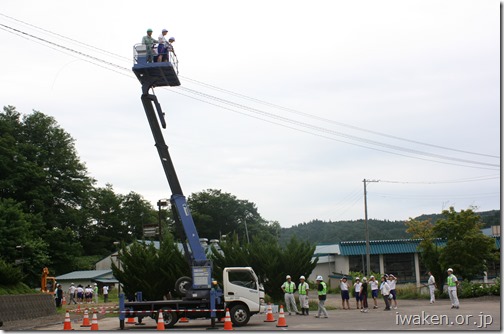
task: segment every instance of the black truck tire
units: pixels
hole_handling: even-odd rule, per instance
[[[234,326],[241,327],[239,326],[244,326],[249,322],[250,318],[250,312],[247,306],[243,304],[236,304],[231,308],[230,313],[230,317],[232,322]]]
[[[175,324],[176,324],[178,320],[178,316],[176,312],[163,312],[163,317],[164,323],[166,328],[173,328]]]
[[[178,279],[175,284],[175,289],[174,289],[176,294],[181,297],[185,297],[186,293],[191,287],[192,283],[192,279],[190,277],[184,276]]]

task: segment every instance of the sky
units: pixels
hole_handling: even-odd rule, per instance
[[[176,40],[174,46],[179,62],[180,87],[159,87],[154,90],[166,116],[167,128],[163,132],[185,196],[213,188],[255,203],[262,218],[288,227],[317,219],[325,221],[359,220],[365,218],[364,187],[366,183],[368,219],[403,220],[448,209],[485,211],[500,209],[500,60],[500,2],[487,0],[331,1],[264,0],[154,1],[139,3],[116,1],[3,0],[0,12],[1,73],[0,90],[2,106],[12,105],[24,115],[36,110],[50,116],[75,139],[76,152],[99,187],[111,184],[117,194],[138,193],[153,204],[171,195],[140,99],[141,88],[132,71],[134,44],[139,43],[149,27],[156,38],[165,27]]]

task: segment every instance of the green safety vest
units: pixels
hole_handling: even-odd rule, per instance
[[[327,293],[327,286],[325,282],[321,282],[320,284],[322,284],[323,288],[323,290],[322,291],[318,290],[318,294],[319,296],[322,295],[326,295]]]
[[[447,283],[449,287],[457,286],[456,285],[456,281],[453,280],[453,276],[454,278],[453,274],[447,277]]]
[[[293,293],[295,288],[295,284],[292,282],[290,282],[290,283],[286,281],[284,284],[286,286],[284,287],[285,293]]]
[[[302,295],[306,295],[306,282],[302,283],[300,283],[298,289],[299,294]]]

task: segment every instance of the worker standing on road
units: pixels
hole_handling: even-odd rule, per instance
[[[396,289],[397,278],[393,274],[389,274],[388,279],[389,280],[388,283],[390,287],[390,294],[392,295],[391,304],[391,306],[393,302],[394,306],[393,309],[397,309]]]
[[[354,296],[356,300],[356,308],[357,310],[362,309],[362,305],[360,292],[362,284],[359,277],[355,277],[355,282],[353,286],[354,290]]]
[[[452,307],[451,305],[452,310],[454,308],[459,309],[459,302],[457,294],[457,288],[459,284],[459,282],[457,278],[453,273],[453,269],[449,268],[447,271],[448,275],[447,279],[448,293],[451,301]]]
[[[378,296],[378,285],[379,285],[377,281],[373,275],[370,276],[369,284],[371,288],[372,297],[374,302],[373,310],[378,308],[377,300]]]
[[[74,284],[75,283],[71,283],[71,284],[68,290],[69,299],[69,303],[67,304],[71,305],[72,303],[77,304],[76,299],[75,301],[76,292],[76,288]]]
[[[99,290],[97,283],[94,283],[93,291],[93,295],[95,299],[95,303],[98,304],[99,300],[98,298],[99,292],[98,294]]]
[[[281,289],[283,290],[284,294],[284,298],[286,305],[287,310],[289,315],[291,315],[291,311],[295,312],[296,314],[300,314],[297,308],[294,296],[294,292],[296,288],[295,283],[291,281],[291,276],[287,274],[286,279],[287,281],[282,284]],[[291,304],[292,306],[292,310],[291,309]]]
[[[316,279],[317,284],[318,298],[319,299],[318,306],[318,314],[314,317],[319,318],[320,318],[322,314],[324,314],[324,318],[328,318],[328,314],[326,310],[324,305],[327,297],[327,286],[325,282],[324,283],[323,278],[320,274]]]
[[[300,276],[300,282],[298,286],[298,290],[300,303],[302,314],[303,315],[309,315],[309,305],[308,296],[309,288],[309,284],[305,282],[305,276]]]
[[[385,304],[385,311],[390,311],[390,303],[389,299],[390,293],[390,287],[387,281],[387,276],[389,276],[385,274],[381,279],[381,283],[380,287],[381,293],[383,297]]]
[[[342,302],[342,306],[343,310],[350,309],[349,300],[349,284],[347,281],[347,277],[345,276],[344,275],[340,281],[340,286]],[[346,303],[346,308],[345,306]]]
[[[435,292],[436,284],[435,279],[431,272],[429,271],[428,273],[429,277],[428,282],[427,284],[429,289],[430,295],[430,302],[431,304],[435,302]]]
[[[367,278],[365,277],[363,277],[360,292],[361,307],[362,306],[361,312],[367,313],[368,312],[368,308],[367,295],[368,287]]]

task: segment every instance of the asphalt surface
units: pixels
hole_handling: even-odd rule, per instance
[[[357,309],[346,310],[338,309],[328,311],[329,318],[315,318],[316,312],[311,311],[309,316],[293,315],[285,315],[285,321],[288,327],[277,327],[279,314],[274,314],[275,322],[264,322],[266,314],[254,315],[247,326],[232,328],[238,331],[272,331],[285,330],[308,331],[341,331],[384,330],[454,330],[458,331],[473,330],[481,331],[486,330],[502,330],[501,321],[501,299],[497,297],[483,297],[472,299],[462,299],[460,309],[452,309],[449,300],[441,300],[431,305],[428,300],[398,300],[398,310],[383,311],[383,301],[379,302],[380,309],[370,309],[368,313],[362,313]],[[174,329],[166,330],[181,330],[198,331],[210,329],[210,319],[196,319],[186,323],[177,323]],[[112,316],[99,319],[98,324],[99,330],[119,330],[119,322],[118,317]],[[132,332],[152,331],[157,329],[155,321],[149,318],[144,318],[145,325],[141,326],[127,324],[125,330]],[[54,331],[63,330],[64,315],[60,322],[47,325],[40,325],[30,330]],[[89,330],[89,328],[81,328],[81,319],[72,319],[72,326],[73,330]],[[216,330],[223,330],[225,323],[216,323]]]

